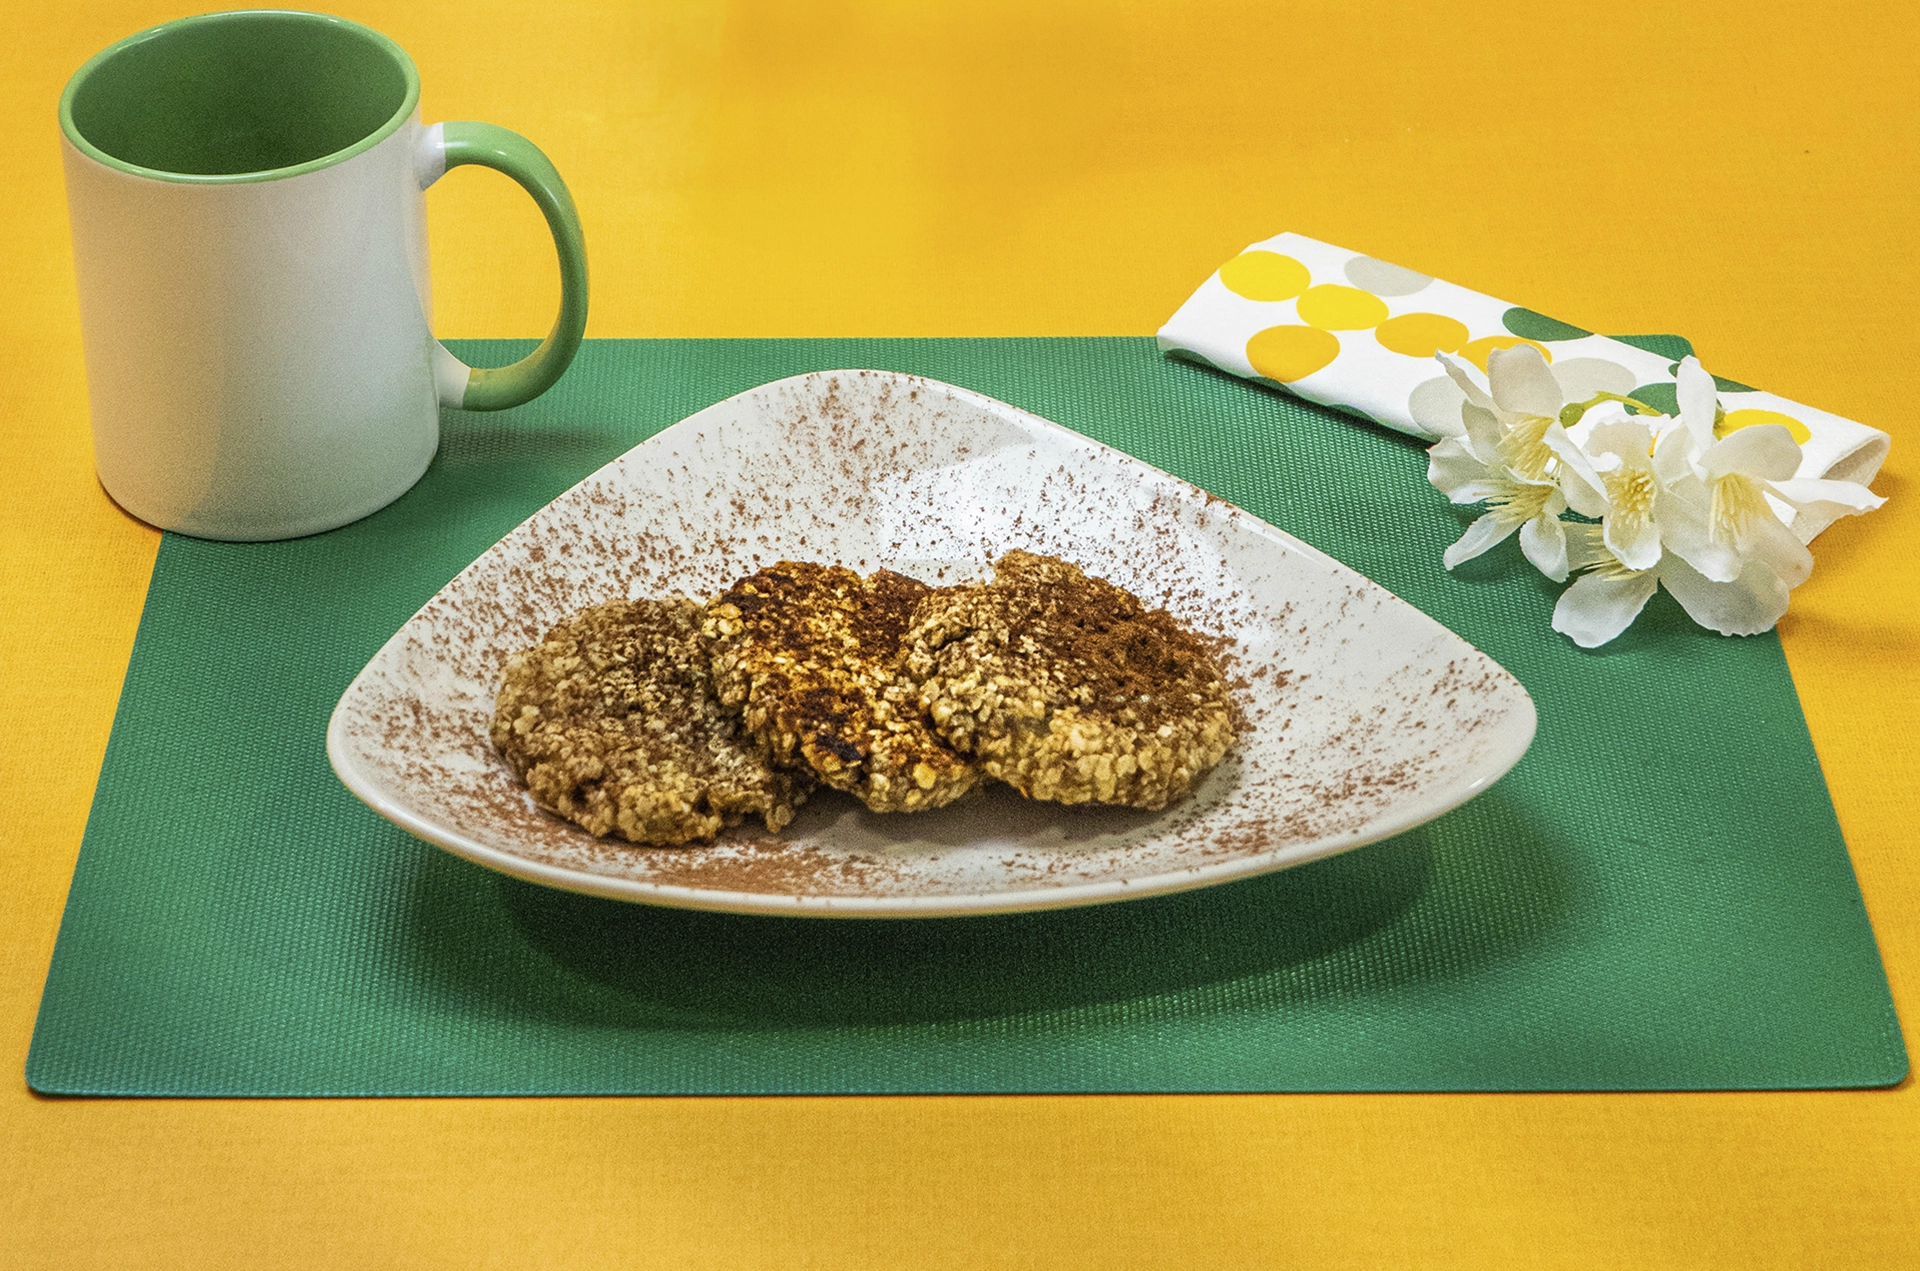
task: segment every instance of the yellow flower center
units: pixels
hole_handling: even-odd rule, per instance
[[[1651,516],[1658,484],[1649,470],[1624,465],[1603,475],[1610,506],[1608,518],[1616,522],[1625,537],[1635,537]]]
[[[1710,514],[1711,534],[1716,541],[1731,546],[1748,530],[1757,517],[1773,515],[1759,483],[1747,475],[1732,473],[1713,481]]]
[[[1521,416],[1503,435],[1497,447],[1500,461],[1522,478],[1535,481],[1544,479],[1555,456],[1544,441],[1544,434],[1554,421],[1544,416]]]
[[[1504,481],[1501,491],[1487,500],[1489,508],[1500,524],[1520,525],[1541,515],[1548,500],[1556,489],[1549,485],[1537,485]]]

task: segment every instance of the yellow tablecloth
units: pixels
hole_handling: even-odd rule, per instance
[[[485,118],[531,135],[570,180],[589,236],[595,336],[1148,334],[1221,259],[1283,227],[1351,246],[1602,331],[1684,331],[1716,371],[1891,431],[1885,510],[1828,532],[1781,632],[1904,1018],[1920,1019],[1920,729],[1920,494],[1913,482],[1916,333],[1920,26],[1905,8],[1853,0],[1794,10],[1730,1],[1565,6],[1251,3],[1128,7],[1097,3],[380,3],[338,9],[399,39],[421,66],[426,119]],[[142,0],[8,7],[0,18],[4,167],[0,499],[0,861],[0,1059],[16,1077],[0,1097],[0,1263],[9,1266],[1537,1266],[1893,1266],[1920,1249],[1920,1091],[1720,1095],[1167,1097],[207,1102],[40,1101],[18,1078],[158,536],[115,510],[94,482],[53,107],[65,78],[93,51],[143,26],[195,11]],[[533,335],[551,322],[558,279],[536,211],[503,177],[465,168],[431,195],[439,331],[449,335]]]

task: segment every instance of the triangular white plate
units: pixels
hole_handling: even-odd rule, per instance
[[[964,389],[897,373],[852,370],[809,374],[767,384],[703,410],[629,451],[535,514],[450,582],[386,644],[346,691],[329,723],[328,755],[344,784],[385,818],[463,857],[533,882],[620,899],[728,911],[835,916],[927,916],[1039,909],[1153,895],[1273,871],[1385,838],[1440,815],[1492,784],[1522,756],[1536,728],[1532,701],[1514,677],[1438,623],[1312,547],[1182,481],[1060,426]],[[536,809],[488,740],[488,725],[502,660],[577,609],[616,596],[709,595],[756,568],[784,558],[897,570],[934,584],[987,577],[993,559],[1013,547],[1062,556],[1231,643],[1231,673],[1249,728],[1192,800],[1163,813],[1032,803],[999,786],[929,814],[873,815],[839,793],[819,793],[780,837],[747,826],[706,847],[648,848],[595,838]]]

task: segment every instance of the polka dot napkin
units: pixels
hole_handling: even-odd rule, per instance
[[[1288,232],[1249,246],[1208,278],[1157,333],[1160,349],[1282,390],[1337,410],[1429,441],[1460,432],[1462,393],[1434,359],[1442,351],[1472,363],[1484,373],[1490,351],[1526,343],[1540,350],[1571,401],[1602,391],[1628,395],[1675,414],[1675,360],[1392,264]],[[1890,448],[1885,432],[1716,376],[1727,429],[1766,423],[1786,425],[1803,447],[1799,477],[1824,477],[1870,483]]]

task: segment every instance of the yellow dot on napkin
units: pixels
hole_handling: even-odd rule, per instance
[[[1552,353],[1538,342],[1517,337],[1501,335],[1483,337],[1460,346],[1459,354],[1471,362],[1484,373],[1487,368],[1488,357],[1493,350],[1529,345],[1540,352],[1544,360],[1551,363]]]
[[[1354,330],[1374,327],[1388,319],[1388,309],[1384,302],[1370,293],[1356,288],[1333,284],[1323,284],[1309,289],[1298,299],[1297,308],[1300,318],[1311,326],[1325,330]]]
[[[1414,358],[1431,359],[1437,352],[1454,352],[1467,342],[1469,331],[1465,324],[1451,317],[1429,313],[1411,313],[1388,319],[1376,328],[1374,334],[1379,343],[1388,350]]]
[[[1306,266],[1291,257],[1267,251],[1248,251],[1221,265],[1219,272],[1221,280],[1230,290],[1245,298],[1258,301],[1283,301],[1300,295],[1310,284],[1310,274]]]
[[[1339,339],[1326,331],[1307,326],[1285,325],[1262,330],[1249,339],[1246,348],[1247,359],[1260,376],[1282,383],[1289,383],[1305,378],[1332,362],[1340,352]]]
[[[1787,427],[1796,443],[1805,444],[1810,440],[1810,430],[1800,421],[1782,413],[1759,409],[1741,409],[1726,413],[1715,429],[1716,435],[1723,437],[1736,430],[1752,426],[1773,424]]]

